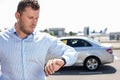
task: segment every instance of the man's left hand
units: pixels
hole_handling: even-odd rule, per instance
[[[58,71],[64,64],[64,61],[61,59],[51,59],[53,60],[49,60],[46,65],[45,68],[45,70],[46,76],[50,75],[54,73],[56,72],[54,71]]]

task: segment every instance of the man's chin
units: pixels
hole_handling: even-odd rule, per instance
[[[34,32],[34,29],[33,29],[29,31],[30,34]]]
[[[29,35],[33,33],[35,31],[33,30],[28,32],[25,34]]]

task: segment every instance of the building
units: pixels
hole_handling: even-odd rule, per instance
[[[110,33],[110,37],[109,35],[110,40],[120,40],[120,32],[114,32]]]
[[[65,28],[49,28],[49,32],[54,35],[58,37],[61,37],[65,35]]]
[[[89,35],[89,27],[84,27],[84,35],[87,36]]]

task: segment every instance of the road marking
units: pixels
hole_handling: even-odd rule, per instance
[[[120,60],[120,58],[119,58],[116,56],[114,56],[115,61],[116,60]]]

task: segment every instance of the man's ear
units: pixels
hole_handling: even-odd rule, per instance
[[[20,13],[16,12],[15,14],[15,18],[16,18],[18,22],[20,18]]]

